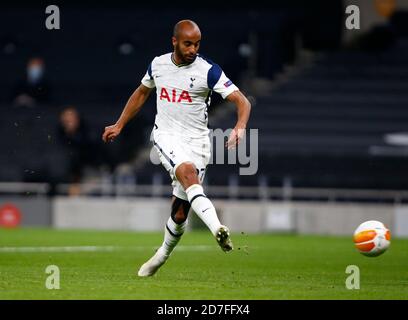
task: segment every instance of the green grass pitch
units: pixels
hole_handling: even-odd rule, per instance
[[[162,240],[162,233],[150,233],[37,229],[22,229],[11,230],[0,229],[0,299],[157,299],[161,300],[206,299],[234,300],[241,299],[408,299],[408,239],[392,239],[391,247],[385,254],[376,258],[365,257],[356,252],[350,237],[338,237],[262,234],[231,234],[236,247],[233,253],[226,254],[221,251],[208,231],[190,231],[185,234],[169,260],[155,276],[150,278],[137,278],[136,273],[140,265],[151,256]],[[60,290],[49,290],[44,286],[48,275],[44,272],[48,265],[57,265],[60,270]],[[360,290],[347,290],[344,283],[349,275],[345,272],[347,265],[357,265],[360,270]]]

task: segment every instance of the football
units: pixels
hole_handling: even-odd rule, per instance
[[[386,251],[390,245],[391,235],[390,231],[382,222],[371,220],[363,223],[358,226],[354,233],[353,239],[356,247],[359,252],[364,255],[370,257],[375,257],[380,255]]]

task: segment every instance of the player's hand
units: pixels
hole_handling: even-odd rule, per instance
[[[229,149],[227,150],[233,149],[241,142],[243,137],[245,133],[245,129],[235,127],[231,132],[228,140],[226,143],[226,147]]]
[[[107,142],[111,142],[120,134],[121,130],[121,128],[116,124],[114,125],[108,126],[106,127],[102,136],[102,140],[106,143]]]

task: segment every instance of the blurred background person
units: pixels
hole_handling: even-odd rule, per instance
[[[50,88],[48,83],[45,77],[45,63],[43,59],[38,57],[34,57],[29,59],[26,70],[26,76],[24,80],[20,80],[16,86],[13,97],[13,102],[14,106],[34,107],[39,103],[44,103],[49,101]]]
[[[64,108],[60,115],[57,133],[57,141],[64,150],[69,163],[67,175],[66,177],[71,185],[69,189],[69,195],[77,195],[80,193],[79,184],[83,175],[84,167],[88,164],[92,163],[92,152],[94,148],[89,136],[89,132],[86,124],[81,118],[77,109],[73,106]]]

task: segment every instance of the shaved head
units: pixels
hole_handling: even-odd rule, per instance
[[[194,21],[190,20],[180,20],[174,27],[173,32],[173,36],[178,39],[180,35],[197,33],[201,35],[201,34],[200,30],[198,26]]]
[[[173,58],[177,64],[187,64],[191,63],[195,60],[200,45],[201,39],[201,32],[197,24],[191,20],[181,20],[174,26],[173,33],[172,42],[174,49]]]

